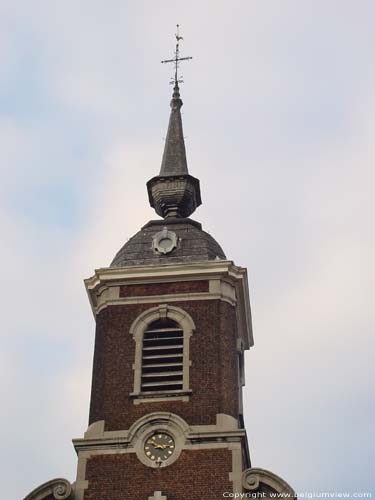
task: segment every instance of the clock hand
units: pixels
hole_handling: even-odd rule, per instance
[[[162,449],[164,448],[163,445],[160,445],[158,444],[154,441],[149,441],[146,443],[151,445],[156,449]]]
[[[151,440],[146,443],[152,446],[156,449],[160,449],[160,445],[159,445],[153,440]]]

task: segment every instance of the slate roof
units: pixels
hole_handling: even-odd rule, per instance
[[[183,104],[180,96],[178,83],[175,83],[172,99],[170,103],[171,111],[165,145],[160,172],[159,176],[178,175],[188,174],[188,169],[187,165],[186,152],[184,140],[182,120],[180,111]]]
[[[118,267],[144,265],[155,265],[175,263],[194,262],[198,262],[218,259],[226,259],[225,255],[220,246],[211,235],[201,229],[201,224],[188,218],[168,218],[164,220],[153,220],[148,223],[137,233],[130,239],[125,244],[118,252],[112,262],[110,267]],[[152,248],[152,240],[154,235],[166,227],[170,231],[175,232],[179,240],[176,248],[166,255],[160,254]]]
[[[150,204],[163,219],[150,221],[137,233],[124,244],[112,261],[111,267],[135,266],[140,265],[154,265],[191,262],[201,262],[218,259],[226,259],[225,255],[220,246],[211,235],[202,230],[201,224],[188,218],[201,203],[199,180],[189,174],[186,157],[181,114],[182,101],[180,97],[178,82],[176,80],[173,92],[172,99],[170,103],[171,110],[167,135],[160,173],[148,181],[147,186]],[[164,255],[159,247],[159,252],[153,247],[153,239],[156,234],[161,232],[164,228],[175,233],[177,237],[177,246]]]

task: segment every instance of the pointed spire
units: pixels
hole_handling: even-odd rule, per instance
[[[170,103],[171,111],[168,129],[163,156],[160,172],[160,175],[175,175],[188,174],[185,145],[184,140],[181,113],[181,108],[183,104],[180,95],[178,81],[175,81],[173,96]]]
[[[182,38],[179,34],[178,25],[177,25],[175,58],[163,61],[165,63],[174,63],[175,67],[174,80],[173,78],[174,88],[172,98],[170,103],[171,111],[166,141],[159,175],[148,181],[147,186],[150,204],[160,216],[164,218],[171,217],[189,217],[201,203],[200,187],[199,180],[190,175],[188,171],[181,115],[181,108],[183,103],[180,97],[179,84],[182,80],[178,76],[178,66],[180,61],[191,59],[191,57],[187,57],[181,58],[179,54],[179,43]]]

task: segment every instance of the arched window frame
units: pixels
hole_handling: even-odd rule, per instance
[[[146,310],[135,319],[130,328],[130,332],[135,342],[135,360],[133,365],[134,377],[134,387],[132,396],[136,398],[144,398],[148,400],[162,399],[167,396],[168,400],[172,396],[187,396],[191,391],[189,385],[189,371],[191,363],[190,358],[190,339],[195,330],[195,325],[190,315],[182,309],[171,305],[164,304]],[[151,396],[148,394],[145,396],[141,389],[142,371],[142,350],[144,333],[150,324],[165,317],[176,322],[183,331],[183,377],[182,390],[173,392],[163,391],[158,392]]]

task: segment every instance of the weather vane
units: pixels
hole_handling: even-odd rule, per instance
[[[174,79],[173,77],[170,83],[173,84],[178,85],[178,83],[183,83],[183,79],[178,77],[178,70],[180,61],[183,61],[192,59],[192,57],[180,57],[180,51],[179,46],[180,40],[183,40],[183,38],[179,33],[179,25],[177,24],[176,26],[177,28],[175,36],[176,40],[175,56],[173,59],[165,60],[161,61],[161,63],[174,63],[175,68]]]

